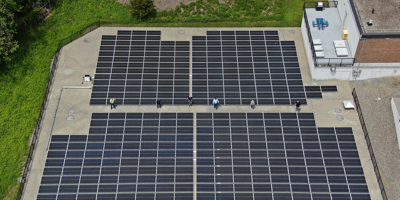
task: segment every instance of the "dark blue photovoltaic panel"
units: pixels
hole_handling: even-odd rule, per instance
[[[186,99],[189,95],[190,42],[186,41],[161,41],[161,31],[137,31],[119,30],[117,36],[103,36],[102,38],[93,86],[90,105],[105,105],[109,104],[109,99],[116,98],[116,105],[152,105],[156,103],[156,99],[161,99],[162,103],[168,105],[183,104],[188,103]]]
[[[193,199],[193,113],[93,113],[90,128],[89,135],[52,135],[49,151],[37,199],[97,199],[109,199],[130,197],[128,199],[144,199],[155,195],[159,198],[166,197],[172,197],[172,199]]]
[[[313,113],[196,113],[196,122],[193,121],[193,113],[93,113],[89,135],[56,135],[52,136],[37,199],[193,199],[193,194],[198,199],[321,199],[370,199],[369,193],[351,127],[316,127]],[[196,141],[196,170],[193,169],[193,141]],[[197,193],[193,193],[195,180]],[[192,137],[196,128],[196,138]]]
[[[311,195],[315,199],[349,199],[353,196],[368,199],[370,198],[351,128],[344,127],[339,128],[329,127],[320,128],[315,125],[313,113],[197,113],[196,119],[197,163],[197,199],[273,199],[311,199]],[[230,127],[225,124],[236,125]]]
[[[192,95],[195,99],[197,104],[207,105],[212,104],[212,99],[218,98],[221,105],[248,105],[253,99],[257,105],[290,105],[299,100],[302,104],[307,104],[306,98],[322,98],[321,90],[324,92],[336,92],[336,86],[303,86],[303,84],[294,41],[280,41],[278,31],[207,31],[207,36],[193,36],[192,39]],[[308,89],[313,87],[319,90],[308,91]]]

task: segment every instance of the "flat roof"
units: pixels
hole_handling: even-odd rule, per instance
[[[115,35],[118,30],[162,30],[161,41],[192,41],[192,36],[206,36],[206,31],[231,30],[278,30],[280,40],[295,41],[303,81],[305,85],[314,85],[315,83],[310,76],[300,28],[195,28],[125,27],[100,27],[65,46],[61,52],[60,59],[66,61],[59,63],[56,77],[58,81],[54,81],[52,88],[60,88],[66,85],[75,87],[63,90],[58,103],[58,97],[61,93],[53,90],[48,103],[48,108],[58,108],[56,109],[47,109],[40,134],[31,167],[28,180],[25,187],[23,199],[30,199],[37,196],[44,171],[44,159],[47,158],[46,146],[50,132],[54,135],[77,135],[72,138],[86,138],[89,133],[92,113],[109,113],[118,116],[120,112],[139,113],[176,113],[181,112],[188,113],[225,113],[229,112],[242,113],[258,113],[262,112],[295,114],[295,106],[257,106],[254,112],[249,105],[241,106],[221,106],[218,110],[214,110],[212,106],[200,106],[196,105],[192,107],[184,106],[166,106],[158,110],[155,105],[126,106],[120,105],[117,98],[117,109],[110,110],[109,105],[99,106],[88,106],[91,95],[91,90],[86,88],[92,83],[82,83],[82,74],[94,74],[101,44],[102,35]],[[337,85],[338,92],[323,94],[323,99],[309,99],[307,105],[301,105],[301,113],[310,112],[314,113],[316,127],[329,127],[352,127],[358,151],[368,187],[372,199],[380,194],[379,188],[366,145],[363,145],[365,141],[356,110],[349,110],[344,112],[340,109],[340,118],[334,110],[336,108],[343,108],[340,100],[352,99],[351,92],[348,81],[318,81],[318,85]],[[76,89],[83,85],[86,89]],[[77,193],[71,193],[69,194],[73,196]],[[70,121],[66,119],[77,119]],[[198,98],[194,97],[194,102]]]
[[[356,7],[356,11],[355,15],[359,16],[360,23],[365,33],[375,33],[396,32],[400,32],[400,5],[398,0],[384,0],[386,1],[373,0],[363,1],[359,0],[351,0]],[[369,20],[373,20],[372,26],[368,26],[367,23]],[[374,12],[371,11],[374,10]]]
[[[323,64],[323,62],[328,62],[328,59],[331,58],[335,59],[338,58],[345,58],[352,63],[353,56],[353,52],[351,52],[348,44],[345,39],[346,47],[348,52],[348,56],[337,56],[334,45],[334,40],[342,40],[342,36],[343,26],[337,8],[326,8],[322,11],[316,11],[315,8],[310,8],[305,10],[307,15],[308,23],[310,28],[310,32],[313,40],[317,39],[321,40],[325,57],[317,59],[317,64]],[[313,21],[316,22],[316,18],[324,18],[329,24],[329,26],[322,29],[317,28],[319,27],[313,27]]]

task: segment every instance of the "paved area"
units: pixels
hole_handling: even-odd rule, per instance
[[[162,30],[161,40],[190,41],[193,35],[205,35],[207,30],[279,30],[280,40],[290,40],[295,41],[303,78],[304,85],[337,85],[338,93],[323,93],[323,99],[308,100],[308,105],[302,107],[302,112],[314,112],[316,120],[316,126],[321,127],[352,127],[370,193],[373,200],[382,200],[362,131],[356,110],[344,110],[341,100],[352,100],[351,89],[348,81],[313,81],[311,78],[305,53],[300,28],[147,28],[101,27],[63,47],[60,60],[44,118],[40,135],[23,198],[28,200],[36,199],[46,158],[46,148],[50,134],[88,134],[89,124],[92,113],[105,112],[227,112],[295,112],[294,106],[257,106],[254,111],[248,106],[222,106],[216,111],[210,106],[195,106],[191,107],[183,106],[165,106],[161,109],[156,110],[156,106],[117,106],[116,110],[110,111],[109,106],[89,106],[91,90],[86,88],[92,83],[82,83],[82,77],[86,74],[94,75],[101,39],[102,35],[116,35],[118,30]],[[339,121],[335,118],[339,115],[343,116],[345,120]],[[342,112],[336,113],[334,108],[340,108]],[[62,86],[74,86],[68,88]]]
[[[372,0],[365,1],[359,0],[351,0],[355,4],[359,17],[361,20],[361,24],[365,32],[369,33],[374,32],[398,32],[400,29],[400,25],[399,21],[400,17],[399,6],[399,0],[384,0],[386,1]],[[373,20],[373,25],[368,27],[367,23],[369,20]]]

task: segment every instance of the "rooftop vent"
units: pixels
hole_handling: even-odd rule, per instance
[[[323,11],[324,7],[324,3],[322,2],[316,2],[315,9],[316,7],[316,11]]]

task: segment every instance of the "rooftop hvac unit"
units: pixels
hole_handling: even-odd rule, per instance
[[[323,11],[324,7],[324,3],[322,2],[317,2],[316,5],[316,11]]]

